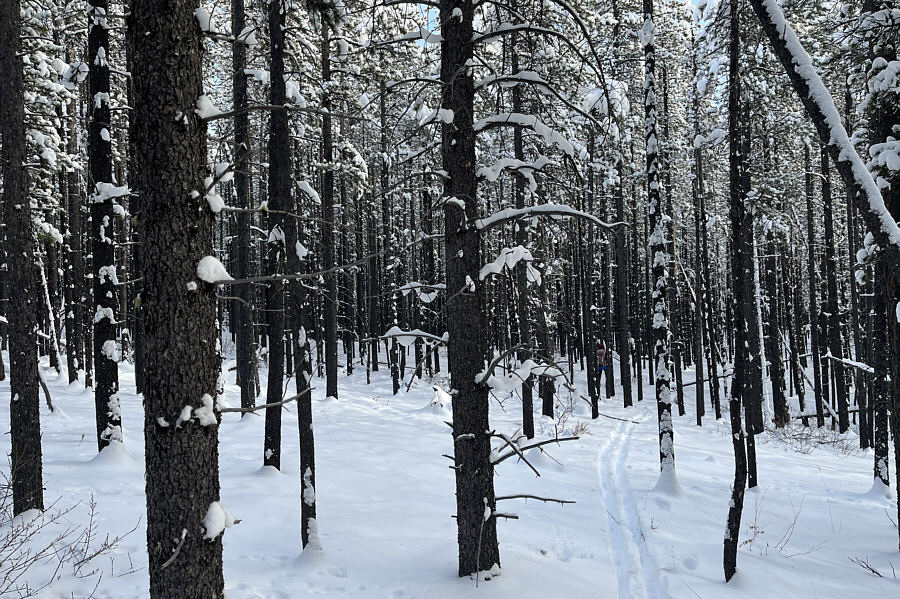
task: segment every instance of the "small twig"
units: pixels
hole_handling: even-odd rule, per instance
[[[848,558],[851,562],[859,566],[877,576],[883,579],[883,575],[868,562],[868,557],[864,560],[856,556]]]

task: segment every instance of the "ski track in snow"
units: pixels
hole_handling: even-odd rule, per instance
[[[650,551],[643,531],[643,527],[628,480],[626,467],[629,445],[636,423],[623,421],[619,423],[599,452],[597,467],[602,494],[609,520],[610,544],[610,553],[617,572],[619,588],[618,595],[619,599],[667,599],[669,595],[659,573],[659,568]],[[641,415],[640,422],[647,416]]]

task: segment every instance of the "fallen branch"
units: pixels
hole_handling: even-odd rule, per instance
[[[564,500],[544,497],[528,494],[514,494],[516,495],[511,495],[496,497],[494,501],[498,501],[514,499],[533,499],[545,502],[553,502],[563,504],[575,504],[576,502],[572,500]]]
[[[216,409],[219,413],[252,413],[260,410],[279,407],[297,400],[310,393],[314,388],[310,387],[310,388],[301,393],[285,399],[281,401],[258,405],[251,407],[243,408],[229,407]]]

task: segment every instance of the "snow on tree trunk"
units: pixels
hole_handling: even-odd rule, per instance
[[[218,427],[213,409],[221,363],[217,348],[215,288],[210,284],[197,281],[196,268],[202,257],[212,254],[213,215],[203,193],[206,168],[206,126],[193,110],[202,91],[201,34],[193,14],[197,4],[188,0],[172,0],[163,12],[155,0],[133,0],[129,20],[133,54],[135,160],[139,161],[145,174],[139,180],[143,211],[139,223],[144,246],[141,268],[146,360],[144,399],[148,567],[151,599],[219,598],[223,596],[222,535],[210,540],[203,537],[203,521],[212,503],[219,501]],[[200,417],[190,416],[199,407]]]
[[[118,277],[115,262],[115,244],[114,233],[115,205],[125,198],[116,198],[112,166],[110,73],[109,58],[110,44],[106,13],[108,8],[107,0],[91,0],[96,3],[88,8],[88,62],[90,66],[88,109],[89,113],[88,156],[90,168],[89,191],[93,277],[93,294],[95,306],[93,310],[93,353],[95,369],[95,384],[94,389],[98,451],[111,443],[123,441],[118,390],[118,352],[116,348],[118,323],[117,316]]]
[[[652,332],[654,344],[653,357],[656,401],[658,414],[661,481],[665,478],[674,477],[674,433],[672,421],[672,382],[669,344],[670,340],[667,300],[668,273],[667,269],[670,261],[666,236],[667,217],[663,212],[659,167],[655,66],[655,56],[653,6],[652,0],[643,0],[644,23],[638,34],[644,50],[645,64],[644,94],[646,149],[650,237],[649,241],[652,273]]]

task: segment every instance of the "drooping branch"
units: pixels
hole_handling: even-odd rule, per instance
[[[786,20],[782,9],[775,0],[751,0],[751,4],[760,22],[761,26],[815,127],[821,140],[827,144],[828,152],[849,191],[857,208],[863,216],[866,226],[886,253],[889,266],[894,272],[900,272],[900,229],[886,207],[879,188],[851,142],[832,98],[793,29]]]

